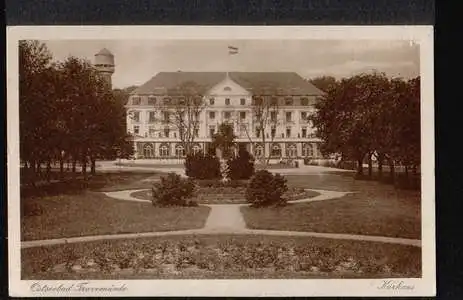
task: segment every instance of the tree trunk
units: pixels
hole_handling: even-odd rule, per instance
[[[82,174],[84,178],[84,180],[87,180],[87,160],[85,156],[82,159]]]
[[[64,162],[63,158],[60,158],[59,165],[60,163],[60,178],[63,179],[64,177]]]
[[[96,174],[96,160],[93,158],[91,158],[91,174],[94,175]]]
[[[379,154],[377,160],[378,158],[378,176],[380,180],[382,178],[383,168],[383,155]]]
[[[40,177],[41,173],[41,162],[39,162],[41,161],[37,162],[37,173]]]
[[[363,160],[362,158],[358,158],[357,161],[357,175],[363,175]]]
[[[73,158],[72,163],[72,173],[75,174],[76,172],[76,165],[77,163],[76,159]]]
[[[46,178],[47,182],[50,182],[51,176],[51,160],[48,160],[46,166]]]
[[[371,180],[372,177],[373,168],[372,163],[372,157],[371,159],[372,153],[367,154],[369,155],[368,158],[368,175]]]
[[[394,163],[392,159],[389,159],[390,174],[390,178],[392,182],[393,183],[394,183],[395,177],[395,172]]]
[[[408,177],[408,172],[409,174],[408,170],[408,167],[409,166],[405,165],[405,175],[407,179]]]

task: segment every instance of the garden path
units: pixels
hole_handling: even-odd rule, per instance
[[[123,234],[99,235],[45,240],[25,241],[21,241],[21,248],[26,248],[93,241],[119,239],[130,239],[144,237],[151,237],[175,235],[208,234],[243,234],[266,235],[302,236],[311,237],[349,240],[366,241],[407,245],[421,247],[421,240],[414,239],[396,238],[377,236],[346,234],[309,232],[267,230],[263,230],[247,229],[244,220],[240,211],[240,207],[248,204],[221,204],[219,205],[208,205],[211,209],[204,228],[200,229],[186,230],[163,232],[154,232]],[[305,202],[310,202],[337,199],[351,192],[341,192],[313,189],[306,189],[320,193],[317,197],[293,201],[298,203]],[[151,202],[148,200],[143,200],[132,197],[131,194],[140,190],[124,190],[126,191],[105,192],[106,195],[115,199],[127,201],[142,202]]]

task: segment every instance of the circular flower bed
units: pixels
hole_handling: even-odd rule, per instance
[[[247,203],[245,199],[245,192],[246,188],[241,186],[235,187],[209,187],[201,186],[197,188],[196,196],[192,200],[201,204],[243,204]],[[311,198],[319,195],[319,193],[312,191],[307,191],[301,188],[291,188],[283,195],[290,201]],[[144,200],[152,200],[151,190],[144,190],[142,191],[138,191],[131,194],[132,197]]]

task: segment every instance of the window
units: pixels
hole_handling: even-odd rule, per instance
[[[227,112],[229,111],[225,112],[224,113],[224,118],[226,119],[230,119],[231,115],[231,112]]]
[[[241,113],[240,111],[240,119],[242,119],[242,120],[246,118],[246,112],[242,111]]]
[[[291,122],[292,120],[292,112],[286,112],[286,122]]]
[[[201,151],[201,147],[198,145],[194,145],[192,149],[193,150],[193,154],[196,154],[200,152]]]
[[[135,135],[139,135],[140,131],[140,127],[138,126],[134,126],[133,129],[133,131]]]
[[[156,97],[152,96],[151,95],[148,99],[148,105],[155,105],[156,103]]]
[[[288,148],[287,146],[287,152],[286,150],[287,157],[293,158],[297,157],[297,149],[296,145],[292,144],[291,145],[290,144]]]
[[[136,96],[138,97],[133,97],[132,100],[132,104],[135,105],[140,105],[141,101],[141,97]]]
[[[263,156],[264,152],[264,148],[260,145],[258,145],[255,149],[255,151],[254,152],[256,157],[261,158]]]
[[[291,127],[287,127],[286,130],[286,138],[292,137],[291,136]]]
[[[168,123],[170,119],[170,112],[166,111],[164,111],[163,114],[163,121],[164,123]]]
[[[184,157],[185,155],[185,151],[183,146],[181,145],[177,145],[175,149],[175,153],[176,157]]]
[[[168,138],[169,137],[170,129],[167,127],[165,127],[164,130],[164,137]]]
[[[307,106],[308,104],[308,98],[301,98],[301,105],[303,106]]]
[[[214,105],[215,101],[214,98],[210,98],[209,101],[210,105]]]
[[[243,105],[247,104],[246,103],[246,102],[245,98],[241,98],[240,100],[240,104]]]
[[[274,122],[277,120],[277,112],[275,111],[271,111],[270,118],[271,116],[271,121]]]
[[[281,157],[281,148],[278,144],[274,144],[272,147],[271,152],[271,156],[276,157]]]
[[[195,137],[199,137],[199,130],[200,129],[196,128],[194,130],[194,135]]]
[[[274,97],[271,99],[271,104],[272,106],[276,106],[278,103],[278,98]]]
[[[276,134],[276,127],[274,126],[272,126],[271,131],[271,137],[274,138],[275,138]]]
[[[155,121],[155,111],[150,111],[149,114],[149,121],[150,123],[154,123]]]
[[[302,112],[301,113],[301,119],[302,121],[306,121],[308,116],[307,114],[308,113],[304,111]]]
[[[247,129],[246,125],[240,125],[240,135],[243,136],[241,137],[246,136]]]
[[[286,98],[285,99],[285,105],[292,105],[293,103],[293,99],[289,97],[288,97]]]
[[[169,155],[169,147],[167,145],[163,144],[164,145],[161,145],[159,149],[160,155],[162,157],[168,157]]]
[[[302,129],[302,138],[306,138],[307,136],[307,129],[308,128],[304,127]]]
[[[176,138],[177,138],[177,133],[175,132],[173,132],[173,137]]]
[[[132,120],[135,122],[140,122],[140,112],[136,111],[134,112],[132,112]]]
[[[258,139],[260,137],[260,133],[261,133],[260,127],[256,127],[255,130],[255,134]]]
[[[180,97],[178,100],[178,102],[180,105],[184,105],[186,102],[185,103],[185,98],[184,97]]]
[[[149,144],[145,144],[143,147],[143,154],[144,158],[153,158],[154,156],[154,151],[153,147]]]
[[[154,126],[150,126],[149,129],[149,135],[150,137],[154,137],[155,135],[155,128]]]
[[[212,137],[214,136],[215,132],[215,126],[209,126],[209,136]]]
[[[313,157],[314,155],[314,148],[312,144],[307,143],[303,145],[302,151],[302,155],[305,157]]]
[[[170,102],[170,98],[167,97],[163,99],[163,103],[164,105],[168,105]]]
[[[230,105],[230,98],[226,98],[225,101],[225,105]]]
[[[195,112],[194,117],[195,115],[195,120],[199,120],[200,118],[200,112]]]
[[[209,114],[209,118],[211,119],[215,119],[215,112],[214,111],[210,111]]]

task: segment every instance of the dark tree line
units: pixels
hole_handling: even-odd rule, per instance
[[[322,149],[325,154],[340,153],[343,160],[353,160],[357,162],[357,174],[363,175],[363,162],[367,161],[369,168],[369,176],[372,176],[372,157],[376,158],[379,176],[382,176],[383,165],[387,164],[389,166],[391,178],[394,179],[395,166],[399,165],[404,167],[407,176],[410,171],[416,173],[420,163],[420,76],[409,80],[399,79],[389,79],[383,74],[373,73],[375,74],[363,74],[340,80],[335,80],[331,77],[318,78],[312,82],[326,92],[324,98],[316,104],[316,112],[311,118],[318,136],[323,140]]]
[[[45,175],[49,180],[52,166],[59,163],[60,175],[63,176],[65,162],[70,162],[72,166],[72,173],[77,174],[76,165],[80,164],[82,176],[87,179],[87,167],[90,166],[90,172],[94,175],[96,160],[101,159],[114,159],[118,157],[127,157],[133,154],[133,147],[126,130],[126,113],[119,95],[115,94],[92,66],[90,62],[74,57],[69,57],[63,62],[53,62],[51,54],[43,43],[36,41],[19,41],[19,87],[20,131],[20,158],[24,168],[32,180],[42,173],[45,166]]]

